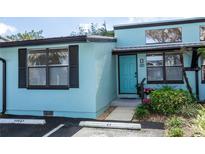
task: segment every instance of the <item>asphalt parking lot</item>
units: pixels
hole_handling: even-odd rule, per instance
[[[78,125],[81,119],[67,118],[52,117],[48,118],[42,117],[26,117],[18,116],[12,117],[14,116],[9,116],[5,118],[11,118],[38,119],[44,119],[46,120],[46,124],[42,125],[24,124],[0,124],[0,137],[43,137],[43,136],[57,127],[62,124],[64,124],[64,126],[50,135],[48,136],[51,137],[68,137],[72,136],[82,128],[78,126]]]
[[[142,130],[131,130],[119,129],[97,128],[80,127],[79,122],[83,120],[88,121],[92,120],[90,119],[66,118],[58,117],[45,117],[13,116],[7,116],[3,118],[26,119],[45,119],[46,123],[46,124],[42,125],[32,124],[0,124],[0,137],[46,137],[44,136],[51,137],[72,137],[70,136],[79,137],[117,137],[119,136],[124,137],[143,137],[141,136],[148,137],[154,137],[164,136],[164,125],[161,123],[145,122],[141,122]]]

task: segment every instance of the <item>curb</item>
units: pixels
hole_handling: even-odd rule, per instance
[[[102,128],[107,128],[122,129],[126,129],[137,130],[141,130],[141,124],[133,123],[116,122],[110,122],[94,121],[81,121],[79,124],[79,126],[83,127],[87,127]]]

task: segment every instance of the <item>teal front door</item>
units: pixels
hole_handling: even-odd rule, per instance
[[[119,93],[122,94],[136,94],[137,90],[136,91],[137,77],[137,71],[136,67],[137,63],[137,59],[136,55],[122,55],[124,56],[119,56],[119,88]]]

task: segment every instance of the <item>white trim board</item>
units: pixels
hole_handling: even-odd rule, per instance
[[[38,125],[42,125],[46,124],[46,121],[43,119],[14,119],[4,118],[0,118],[0,124],[29,124]]]

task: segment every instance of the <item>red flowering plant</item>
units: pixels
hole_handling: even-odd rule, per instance
[[[150,104],[151,103],[151,99],[147,98],[144,98],[142,101],[143,104]]]
[[[147,110],[151,112],[152,111],[151,100],[150,98],[144,98],[142,101],[142,106],[147,109]]]
[[[144,88],[144,92],[147,96],[148,95],[153,91],[155,90],[151,88]]]

